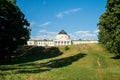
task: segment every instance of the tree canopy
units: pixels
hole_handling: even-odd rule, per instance
[[[25,16],[20,9],[16,4],[15,1],[17,0],[0,0],[0,56],[4,57],[4,55],[13,51],[17,48],[17,45],[22,45],[26,44],[28,39],[29,39],[30,31],[29,25],[30,25],[27,20],[26,18],[25,20]]]
[[[102,14],[100,18],[99,22],[98,26],[99,24],[99,29],[100,31],[98,36],[99,40],[100,43],[104,44],[107,50],[113,53],[117,53],[115,54],[120,55],[120,0],[108,0],[107,2],[106,9],[105,13]]]

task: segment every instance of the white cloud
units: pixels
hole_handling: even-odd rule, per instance
[[[52,23],[49,21],[44,23],[43,23],[38,26],[41,26],[42,27],[50,25]]]
[[[98,33],[99,31],[99,29],[98,29],[94,31],[94,33]]]
[[[55,39],[55,37],[57,34],[57,32],[52,32],[45,30],[42,30],[38,31],[38,32],[36,36],[31,36],[31,39],[40,40],[49,39],[50,40]]]
[[[87,33],[87,34],[82,35],[82,37],[95,37],[96,35],[91,33]]]
[[[69,34],[68,34],[72,40],[76,40],[77,38],[77,36],[73,33],[74,34],[71,33]]]
[[[95,34],[90,32],[91,31],[77,31],[76,33],[83,37],[88,37],[97,36]]]
[[[77,31],[74,33],[74,37],[75,35],[78,39],[82,38],[80,39],[96,39],[97,38],[97,34],[95,33],[93,32],[95,31],[91,31],[87,30],[85,31]]]
[[[45,30],[41,30],[37,32],[43,33],[47,31]]]
[[[81,35],[83,34],[87,34],[91,31],[76,31],[78,32],[74,32]]]
[[[31,23],[30,21],[30,26],[33,26],[37,23],[33,21]]]
[[[58,18],[63,18],[64,16],[65,15],[74,13],[79,11],[83,9],[81,8],[76,8],[74,9],[68,10],[61,12],[60,12],[55,16]]]
[[[59,18],[63,18],[63,13],[58,13],[56,16]]]

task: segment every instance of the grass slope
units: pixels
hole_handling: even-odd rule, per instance
[[[41,56],[37,54],[39,53],[40,55],[39,49],[36,49],[36,48],[30,51],[29,52],[27,56],[22,59],[18,59],[18,60],[12,62],[14,63],[12,64],[6,65],[0,65],[0,80],[120,80],[120,59],[113,59],[113,54],[111,54],[106,51],[98,44],[83,44],[79,45],[75,45],[67,46],[70,48],[67,50],[66,51],[65,46],[61,46],[57,48],[54,49],[56,50],[55,52],[53,48],[52,51],[47,50],[47,54]],[[59,55],[51,56],[49,54],[53,55],[59,53]],[[20,63],[15,63],[13,62],[19,61],[18,62]],[[31,54],[31,58],[30,56]]]

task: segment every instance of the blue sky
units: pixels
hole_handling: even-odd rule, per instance
[[[98,31],[97,23],[99,22],[99,18],[101,14],[105,12],[105,8],[107,0],[17,0],[17,4],[25,15],[25,16],[30,23],[31,24],[30,27],[32,29],[31,34],[31,39],[54,39],[56,34],[60,31],[63,30],[65,30],[71,37],[71,39],[97,39],[97,35],[99,30]]]

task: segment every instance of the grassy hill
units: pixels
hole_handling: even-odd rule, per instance
[[[41,47],[33,47],[29,48],[26,52],[28,53],[23,52],[22,56],[17,58],[13,58],[12,60],[1,61],[2,64],[3,62],[5,63],[0,65],[0,80],[120,80],[120,59],[115,59],[113,58],[114,56],[106,51],[98,44],[83,44],[79,45],[72,45],[67,47],[68,49],[67,48],[66,50],[66,46],[55,47],[51,48],[49,47],[45,48]]]

